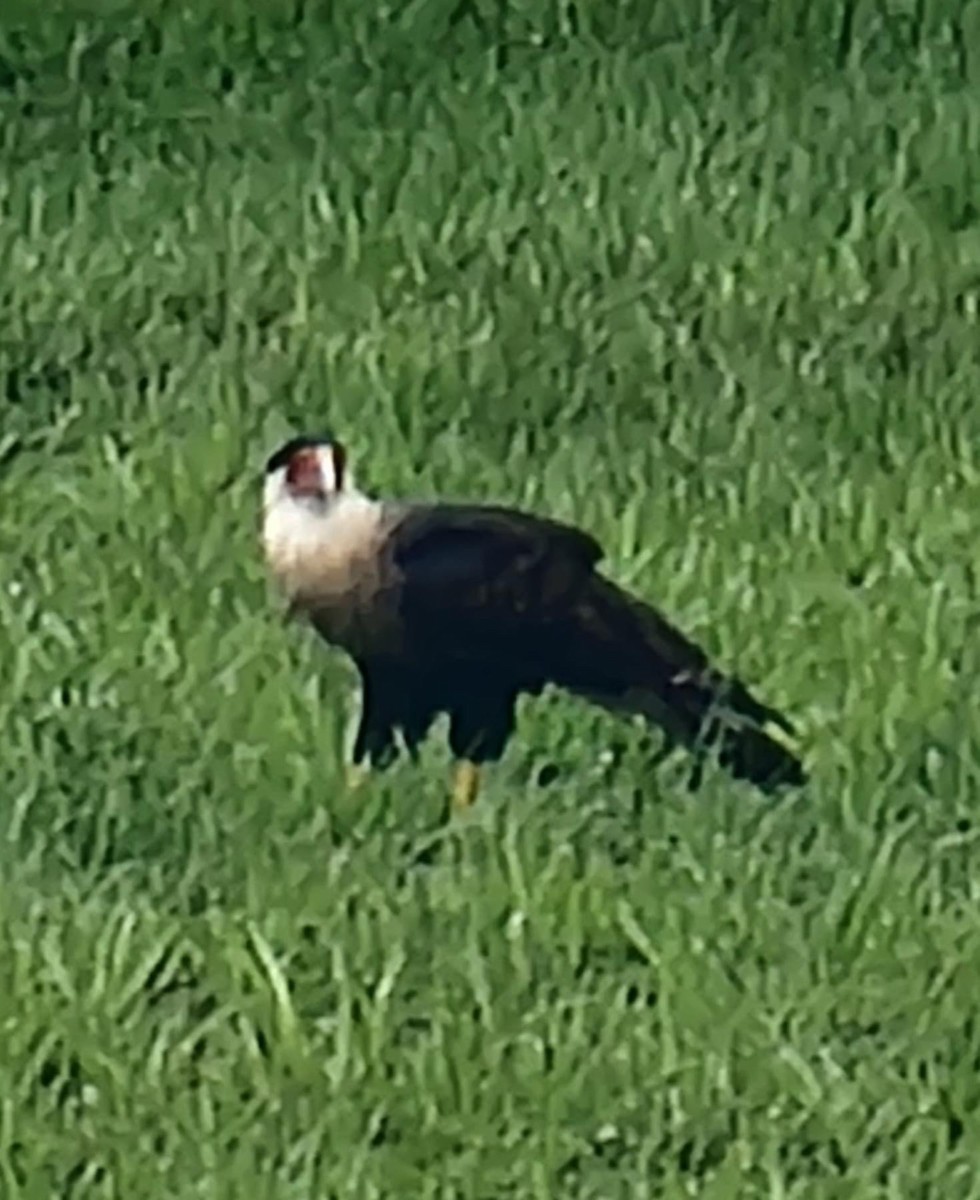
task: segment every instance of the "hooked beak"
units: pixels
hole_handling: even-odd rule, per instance
[[[314,497],[321,498],[325,495],[324,482],[319,453],[316,449],[304,449],[295,453],[290,460],[286,472],[286,484],[291,494],[298,497]]]

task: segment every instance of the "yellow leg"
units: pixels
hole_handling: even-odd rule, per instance
[[[346,785],[349,791],[353,791],[357,789],[364,783],[367,778],[369,773],[367,769],[361,765],[352,763],[347,766],[346,773]]]
[[[461,760],[456,764],[452,796],[452,810],[456,813],[464,813],[470,808],[476,799],[480,788],[481,778],[481,768],[476,764],[467,760]]]

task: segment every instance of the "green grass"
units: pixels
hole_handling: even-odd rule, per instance
[[[691,3],[497,4],[321,5],[116,5],[91,2],[50,17],[38,5],[0,30],[0,629],[5,672],[0,701],[0,1193],[5,1200],[653,1197],[980,1198],[978,803],[980,799],[980,549],[980,7],[975,3]],[[800,719],[814,782],[798,796],[773,804],[713,773],[696,797],[681,789],[679,765],[650,772],[639,732],[558,697],[525,707],[519,737],[469,823],[444,827],[445,748],[348,796],[339,783],[354,683],[345,663],[278,621],[258,560],[256,470],[283,433],[328,425],[348,440],[363,482],[379,490],[519,503],[579,522],[604,540],[612,574],[658,602],[719,658]],[[550,788],[532,784],[547,763],[562,771]]]

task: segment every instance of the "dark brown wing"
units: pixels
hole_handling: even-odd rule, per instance
[[[506,651],[510,655],[533,649],[533,640],[549,630],[592,578],[603,549],[592,537],[568,525],[519,511],[498,507],[434,505],[410,509],[392,530],[386,550],[399,583],[399,603],[408,638],[422,638],[425,651],[439,656],[487,658]]]
[[[467,666],[467,687],[538,690],[549,681],[613,709],[641,714],[684,743],[695,745],[707,725],[721,726],[721,760],[729,769],[766,787],[776,781],[802,781],[805,772],[792,751],[771,737],[764,726],[771,723],[790,728],[786,717],[758,701],[742,683],[713,669],[706,654],[653,608],[621,590],[594,570],[602,552],[597,542],[582,532],[556,522],[505,509],[434,506],[410,511],[393,529],[386,549],[394,572],[406,650],[425,671],[454,673],[454,664]]]
[[[510,559],[515,553],[524,554],[532,553],[537,557],[559,553],[591,570],[603,557],[602,547],[592,536],[573,526],[548,518],[500,506],[448,505],[422,505],[410,508],[392,531],[392,547],[399,566],[404,569],[426,562],[429,567],[440,561],[445,563],[451,542],[451,558],[464,544],[470,554],[484,561],[486,557]]]

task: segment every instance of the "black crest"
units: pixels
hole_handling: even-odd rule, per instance
[[[282,468],[286,467],[294,455],[301,450],[311,449],[334,443],[333,437],[328,433],[317,435],[297,435],[287,441],[272,453],[266,461],[265,470],[266,474],[270,474]]]

